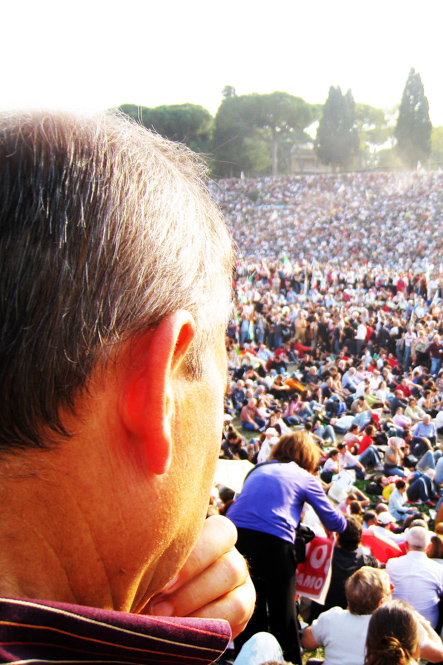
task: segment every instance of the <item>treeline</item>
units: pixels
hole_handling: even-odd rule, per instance
[[[411,68],[399,107],[390,111],[375,108],[369,105],[355,102],[351,90],[344,95],[339,86],[331,86],[325,105],[312,104],[285,92],[262,94],[237,95],[232,85],[224,88],[222,102],[214,118],[205,108],[194,104],[168,105],[150,108],[126,104],[119,109],[147,127],[172,140],[187,144],[193,150],[204,155],[215,177],[239,176],[243,172],[249,175],[284,174],[312,169],[312,156],[316,161],[315,168],[328,167],[337,170],[408,167],[415,168],[419,162],[424,166],[443,163],[443,127],[432,128],[428,105],[420,75]]]

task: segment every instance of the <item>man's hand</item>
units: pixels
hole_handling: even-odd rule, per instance
[[[226,619],[231,625],[233,637],[237,636],[245,627],[253,612],[255,601],[255,590],[249,575],[246,562],[234,547],[237,537],[235,526],[226,518],[219,516],[212,516],[205,521],[204,527],[197,543],[179,574],[158,595],[153,597],[148,606],[147,613],[160,616],[201,617]]]

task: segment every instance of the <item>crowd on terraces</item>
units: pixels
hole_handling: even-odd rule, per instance
[[[422,504],[436,510],[443,522],[440,494],[443,483],[443,458],[440,446],[443,432],[443,270],[441,263],[443,236],[443,175],[438,173],[397,175],[377,173],[228,180],[210,184],[229,222],[239,252],[233,281],[234,305],[228,328],[227,343],[230,382],[225,401],[225,430],[220,457],[227,459],[248,459],[254,463],[267,461],[283,436],[295,431],[308,432],[323,450],[319,473],[326,492],[339,472],[344,469],[369,482],[367,496],[357,491],[338,507],[348,516],[355,516],[363,528],[379,529],[393,543],[406,545],[412,518],[419,518],[419,526],[428,529],[423,514],[417,514]],[[229,508],[231,496],[228,491],[222,511]],[[237,417],[241,425],[235,428],[232,421]]]

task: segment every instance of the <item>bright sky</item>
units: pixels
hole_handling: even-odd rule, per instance
[[[275,0],[266,3],[259,0],[225,0],[216,3],[210,0],[139,0],[134,2],[41,0],[3,1],[0,49],[2,61],[0,108],[38,107],[83,110],[98,110],[129,103],[151,106],[189,102],[202,105],[215,115],[224,85],[234,85],[238,94],[284,91],[302,97],[309,102],[324,103],[330,85],[340,85],[344,93],[350,86],[357,101],[389,109],[399,103],[409,69],[413,66],[421,75],[430,106],[430,116],[434,125],[443,125],[442,44],[443,0],[316,0]]]

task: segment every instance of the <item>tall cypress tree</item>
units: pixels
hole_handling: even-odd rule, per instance
[[[432,126],[429,115],[429,106],[421,79],[420,74],[416,73],[414,68],[411,68],[404,90],[400,107],[395,133],[397,141],[397,150],[404,164],[410,166],[416,166],[418,161],[423,162],[429,157],[431,149],[431,140]]]
[[[328,98],[323,108],[323,112],[317,132],[316,147],[317,153],[321,161],[337,168],[348,168],[358,149],[358,134],[356,126],[355,102],[350,89],[344,96],[339,86],[330,86]]]

